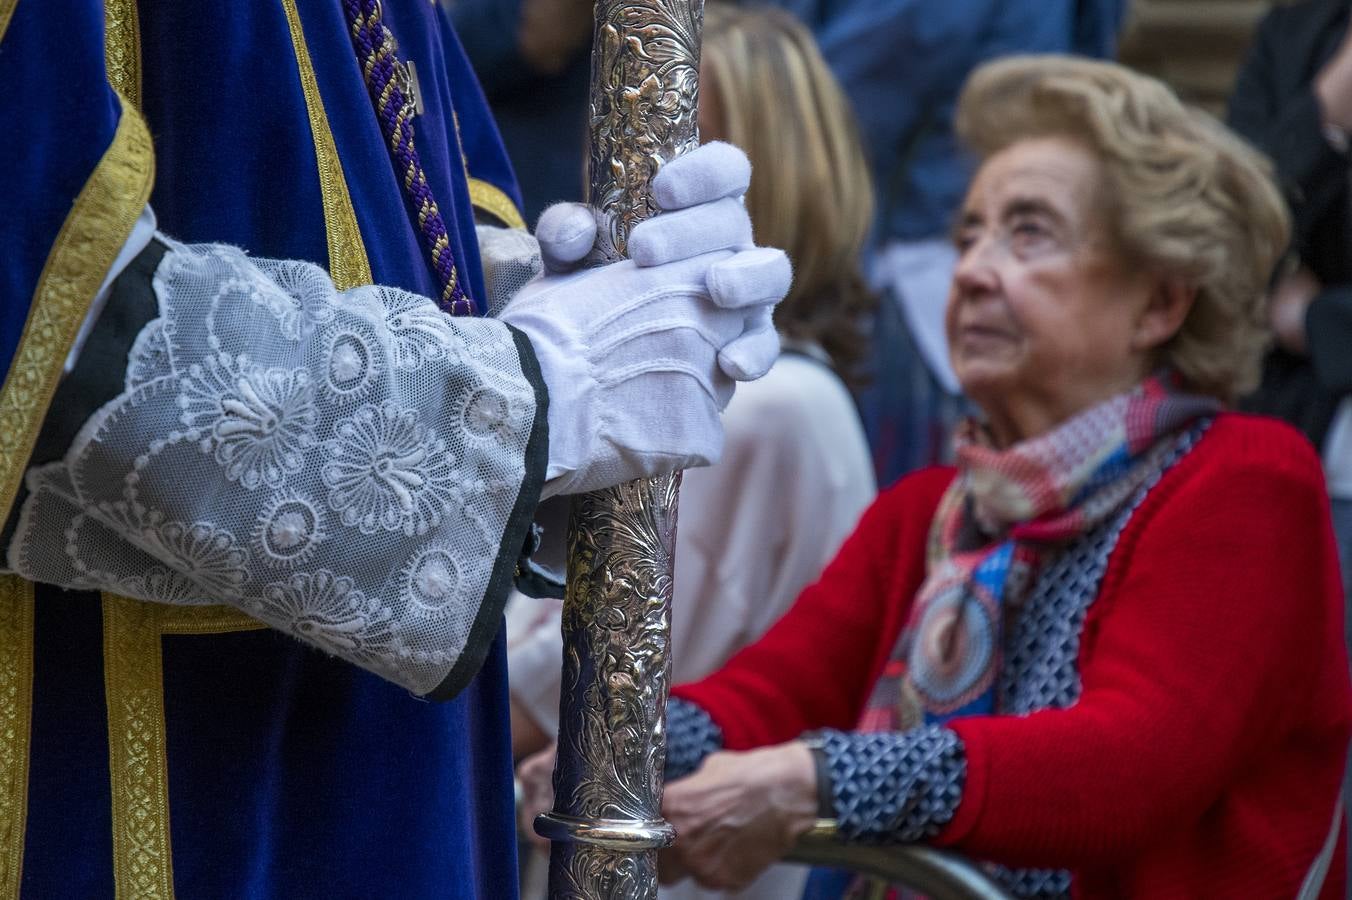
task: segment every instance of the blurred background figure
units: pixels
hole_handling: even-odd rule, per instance
[[[1275,342],[1265,361],[1262,385],[1245,403],[1248,408],[1283,418],[1300,428],[1321,451],[1339,554],[1344,594],[1344,640],[1352,647],[1352,434],[1352,230],[1352,157],[1349,153],[1352,118],[1352,7],[1348,0],[1307,0],[1288,6],[1277,6],[1260,22],[1236,82],[1228,113],[1229,123],[1271,158],[1293,219],[1293,235],[1285,267],[1271,288],[1266,314]],[[1352,800],[1351,774],[1344,781],[1344,803]],[[1351,835],[1345,849],[1352,860]]]
[[[558,201],[583,199],[583,154],[586,135],[588,79],[593,7],[591,0],[440,0],[449,7],[453,23],[487,97],[517,176],[523,199],[523,217],[532,225],[546,206]]]
[[[1346,593],[1352,593],[1352,388],[1352,158],[1349,154],[1349,136],[1352,132],[1352,37],[1349,0],[1311,0],[1273,9],[1260,24],[1235,86],[1228,115],[1230,124],[1271,158],[1293,217],[1293,239],[1284,271],[1271,290],[1267,317],[1276,342],[1265,361],[1263,383],[1245,404],[1251,409],[1281,417],[1300,428],[1322,451]]]
[[[861,253],[872,223],[872,190],[862,148],[848,104],[805,27],[789,14],[772,8],[747,9],[712,2],[706,7],[701,79],[701,138],[730,141],[748,153],[756,177],[745,199],[758,242],[786,248],[795,267],[792,292],[774,313],[784,352],[766,377],[739,390],[723,415],[726,442],[722,460],[713,467],[686,472],[682,486],[672,619],[673,680],[695,680],[715,671],[739,648],[759,637],[820,572],[876,494],[865,436],[846,385],[867,353],[860,324],[877,304],[861,272]],[[518,757],[549,744],[557,732],[561,645],[558,603],[518,598],[510,615],[509,662],[515,751]],[[728,895],[689,884],[663,891],[668,900],[732,896],[778,900],[799,895],[806,871],[782,865],[771,870],[744,892]]]

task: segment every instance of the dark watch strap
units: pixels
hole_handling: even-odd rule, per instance
[[[819,819],[833,819],[836,815],[831,772],[825,751],[824,740],[819,733],[809,732],[801,738],[811,753],[815,768],[818,809],[817,814]]]

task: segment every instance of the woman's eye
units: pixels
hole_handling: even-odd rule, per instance
[[[1045,222],[1035,218],[1021,219],[1013,223],[1010,229],[1012,243],[1025,247],[1041,245],[1051,240],[1055,234]]]

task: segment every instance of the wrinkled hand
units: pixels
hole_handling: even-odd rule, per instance
[[[1269,323],[1279,344],[1290,352],[1303,355],[1307,352],[1306,315],[1310,305],[1322,288],[1321,284],[1309,270],[1302,267],[1281,278],[1273,289],[1269,301]]]
[[[635,227],[629,237],[629,261],[564,274],[563,270],[586,255],[595,237],[595,220],[587,208],[569,204],[545,211],[536,232],[549,273],[514,296],[499,318],[525,333],[533,345],[549,394],[550,449],[545,496],[593,490],[629,480],[716,461],[722,449],[722,430],[717,413],[730,401],[734,380],[754,380],[768,371],[778,354],[778,338],[771,320],[773,307],[788,291],[792,271],[782,250],[752,247],[751,223],[739,198],[749,184],[749,163],[737,148],[715,142],[669,162],[653,181],[653,195],[664,211]]]
[[[534,821],[537,816],[552,810],[554,801],[552,776],[555,764],[557,746],[552,744],[544,749],[524,759],[517,768],[516,775],[522,791],[522,797],[518,810],[520,831],[529,836],[532,845],[541,850],[548,850],[549,842],[534,831]]]
[[[666,787],[662,814],[676,827],[676,844],[659,854],[659,875],[664,884],[692,877],[703,887],[734,891],[745,887],[770,865],[779,860],[816,821],[817,807],[816,776],[811,753],[802,742],[797,741],[748,752],[720,752],[709,756],[695,773]]]

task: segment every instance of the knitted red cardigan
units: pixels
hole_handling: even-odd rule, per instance
[[[951,723],[966,747],[968,777],[955,818],[934,841],[974,857],[1019,866],[1068,868],[1074,872],[1078,897],[1294,897],[1330,831],[1352,725],[1352,703],[1335,548],[1319,460],[1299,433],[1274,421],[1225,413],[1150,492],[1122,532],[1084,626],[1079,661],[1084,691],[1075,706],[1023,716],[976,716]],[[822,576],[763,638],[734,656],[720,672],[673,692],[705,709],[722,730],[728,749],[744,749],[787,741],[812,728],[852,728],[896,640],[924,574],[924,551],[930,519],[954,470],[932,469],[908,477],[880,496]],[[1339,846],[1320,897],[1344,897],[1345,855]]]

